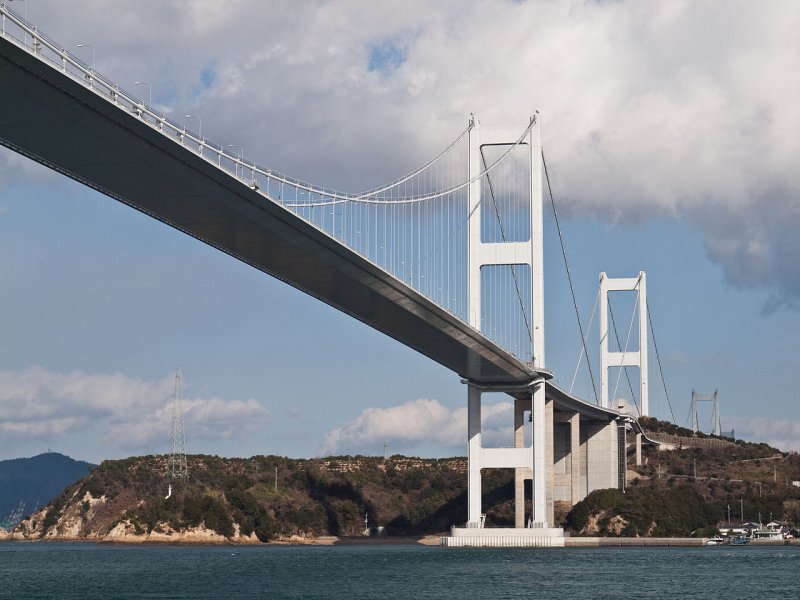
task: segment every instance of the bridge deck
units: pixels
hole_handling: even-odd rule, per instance
[[[336,240],[244,183],[177,139],[155,128],[138,114],[121,108],[96,88],[40,59],[19,43],[0,36],[0,143],[14,150],[196,238],[331,305],[412,348],[476,384],[519,386],[550,374],[533,369],[447,311]],[[578,399],[548,382],[546,392],[558,410],[575,411],[592,420],[610,420],[620,415]]]
[[[65,74],[8,39],[0,38],[0,143],[225,252],[329,304],[405,344],[469,380],[484,383],[525,383],[540,374],[445,310],[323,232],[246,185],[173,137],[161,132],[135,114],[114,104],[108,97],[69,73]]]

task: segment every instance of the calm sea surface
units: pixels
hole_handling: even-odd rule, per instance
[[[800,598],[800,547],[615,548],[575,549],[452,549],[408,545],[316,547],[199,547],[117,546],[74,543],[8,543],[0,543],[0,599],[119,599],[364,598],[582,598]]]

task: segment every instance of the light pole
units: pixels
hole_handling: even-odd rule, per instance
[[[187,114],[184,118],[197,118],[199,126],[198,127],[198,135],[200,139],[199,148],[199,152],[202,156],[203,152],[203,147],[202,126],[202,122],[200,116]]]
[[[198,121],[199,126],[198,129],[198,134],[202,142],[202,122],[200,117],[196,115],[187,114],[185,117],[187,119],[192,118],[196,118]]]
[[[146,85],[148,88],[148,106],[152,106],[152,90],[151,86],[149,82],[138,81],[133,84],[136,86],[142,85]]]
[[[240,163],[243,159],[243,146],[235,144],[228,144],[229,149],[230,148],[239,148],[240,150],[239,159]],[[238,179],[238,163],[239,162],[235,163],[235,175]]]
[[[91,49],[91,64],[90,69],[93,73],[94,70],[95,62],[95,49],[93,45],[89,44],[77,44],[78,49],[79,48],[87,48]]]

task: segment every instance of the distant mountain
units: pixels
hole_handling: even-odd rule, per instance
[[[64,488],[86,476],[94,465],[83,461],[78,461],[59,453],[49,452],[32,457],[0,461],[0,527],[7,528],[46,504],[63,492]]]

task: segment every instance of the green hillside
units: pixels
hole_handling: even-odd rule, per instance
[[[342,456],[317,459],[292,459],[273,456],[258,456],[246,459],[205,456],[188,456],[189,479],[184,482],[168,478],[166,456],[146,456],[103,462],[84,478],[66,488],[46,509],[21,524],[14,535],[27,539],[81,539],[113,541],[240,542],[255,543],[282,539],[364,535],[365,522],[391,536],[413,536],[446,533],[452,525],[464,524],[466,514],[467,461],[463,458],[429,459],[394,456],[390,458]],[[645,446],[643,465],[636,467],[630,455],[627,491],[598,490],[574,506],[556,502],[556,522],[578,535],[621,536],[682,536],[710,534],[725,523],[730,506],[732,520],[781,519],[800,526],[800,489],[791,483],[800,480],[800,457],[795,453],[783,453],[766,445],[686,436],[662,423],[650,423],[654,435],[669,435],[677,445],[671,451]],[[487,470],[483,478],[483,505],[487,526],[513,526],[513,470]]]
[[[259,455],[248,459],[188,456],[189,479],[185,483],[167,478],[167,457],[149,456],[102,462],[90,475],[65,490],[32,527],[41,535],[58,536],[59,528],[75,531],[74,514],[81,514],[80,535],[90,539],[101,539],[122,522],[129,522],[140,535],[167,530],[178,532],[201,525],[229,538],[237,530],[244,536],[254,535],[261,541],[290,536],[363,535],[365,515],[371,527],[383,527],[387,535],[417,535],[446,530],[454,523],[462,521],[466,512],[466,459],[421,459],[396,456],[385,461],[381,458],[347,456],[305,460]],[[514,493],[510,473],[499,473],[486,477],[484,487],[489,497],[507,501]],[[501,502],[490,514],[491,523],[509,524],[511,507]]]

